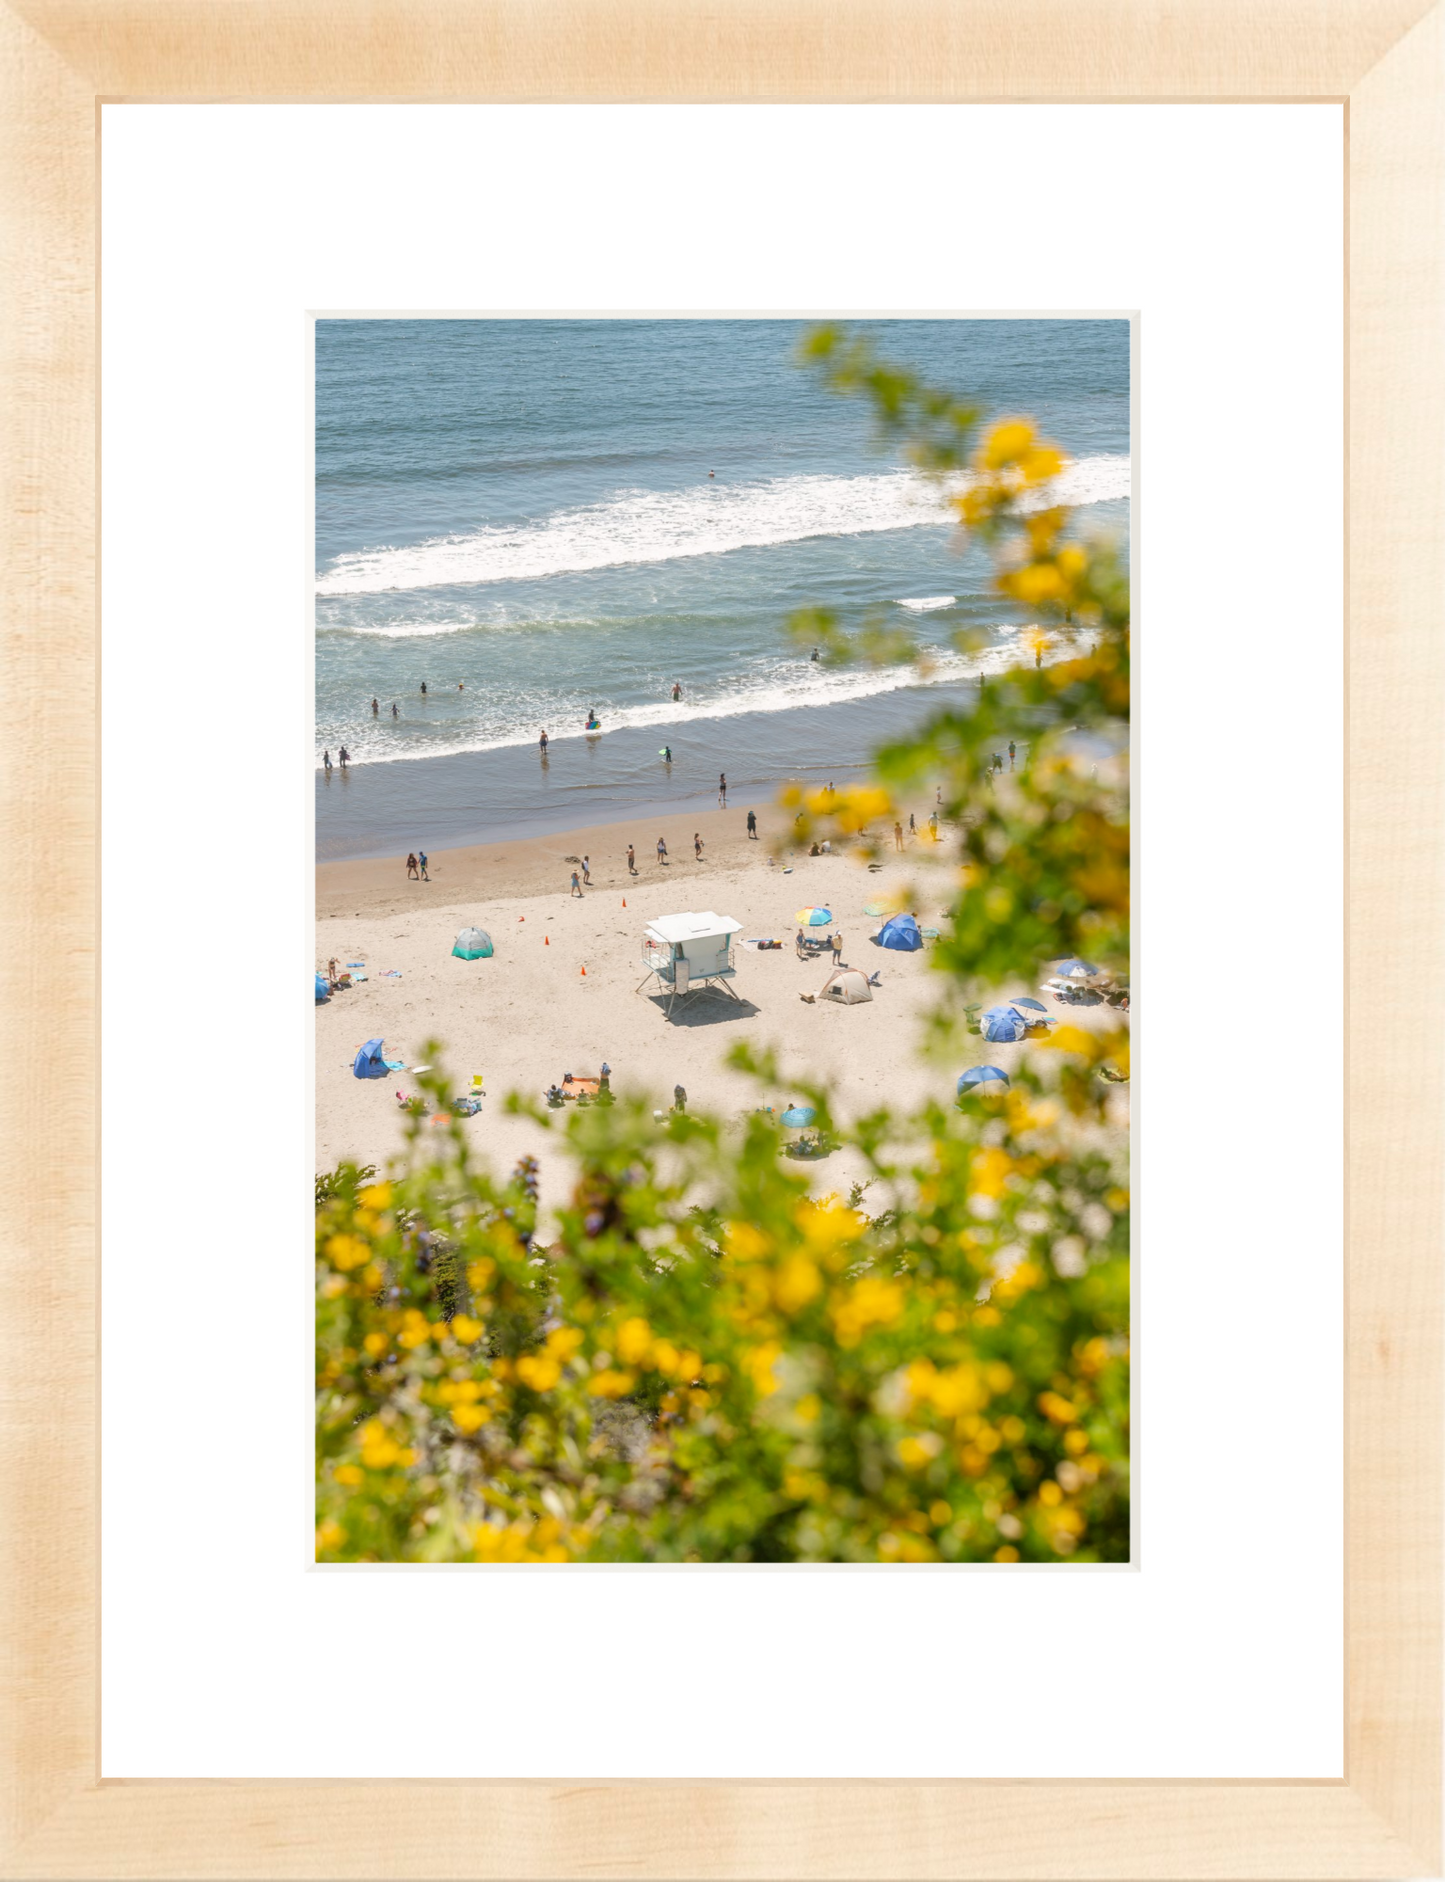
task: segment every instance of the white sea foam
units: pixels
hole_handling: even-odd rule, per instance
[[[899,598],[897,605],[917,613],[933,612],[953,605],[958,598],[953,595],[912,598]]]
[[[945,650],[930,654],[924,663],[878,668],[827,669],[808,663],[782,668],[712,698],[691,699],[683,709],[669,702],[598,709],[602,719],[601,736],[626,728],[683,726],[699,721],[834,705],[907,688],[957,684],[1019,664],[1018,637],[1035,631],[1032,625],[997,627],[1004,640],[991,647],[966,654]],[[384,720],[375,730],[368,726],[350,741],[354,763],[392,763],[535,745],[537,728],[478,729],[474,734],[424,743],[398,742]],[[1045,663],[1075,656],[1092,646],[1094,637],[1083,631],[1045,655]],[[579,724],[575,729],[550,729],[551,744],[586,737]]]
[[[511,581],[630,564],[651,563],[820,537],[845,536],[949,523],[943,488],[908,471],[857,476],[803,475],[732,487],[713,483],[681,491],[625,491],[602,503],[556,512],[541,520],[434,539],[403,547],[380,547],[343,555],[317,577],[317,595],[335,596]],[[1131,460],[1121,455],[1102,455],[1076,460],[1033,496],[1030,508],[1053,502],[1083,505],[1129,496]]]

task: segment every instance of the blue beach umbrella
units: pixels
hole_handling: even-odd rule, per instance
[[[1040,1002],[1031,998],[1020,998],[1011,1003],[1015,1008],[1026,1009],[1047,1015],[1048,1009]]]
[[[985,1011],[980,1022],[983,1036],[991,1042],[1015,1042],[1026,1036],[1028,1021],[1010,1006],[996,1006]]]
[[[1070,958],[1054,963],[1055,974],[1059,977],[1080,979],[1090,977],[1098,973],[1098,967],[1079,958]]]
[[[957,1091],[960,1096],[967,1095],[981,1088],[997,1085],[1007,1087],[1010,1082],[1007,1074],[997,1067],[985,1065],[971,1068],[961,1075],[957,1082]]]
[[[780,1122],[785,1126],[793,1128],[800,1128],[808,1126],[814,1122],[816,1114],[814,1108],[806,1106],[795,1106],[783,1111]]]

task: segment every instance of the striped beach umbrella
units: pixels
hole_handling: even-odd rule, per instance
[[[795,919],[801,926],[817,926],[829,924],[833,918],[832,911],[825,907],[806,907],[796,912]]]

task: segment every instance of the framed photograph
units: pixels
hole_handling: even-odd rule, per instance
[[[1440,1868],[1440,930],[1440,15],[1366,7],[1158,22],[1144,10],[854,11],[183,9],[160,19],[110,4],[6,12],[6,835],[21,868],[6,956],[11,1162],[1,1443],[7,1548],[5,1874],[126,1875],[1434,1875]]]

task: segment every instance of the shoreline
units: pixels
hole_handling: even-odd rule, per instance
[[[428,882],[406,878],[405,852],[316,863],[316,921],[397,913],[420,908],[445,909],[556,894],[570,900],[571,856],[589,856],[592,881],[581,900],[603,892],[667,888],[680,896],[695,896],[709,880],[756,857],[765,868],[770,846],[786,844],[792,817],[773,802],[731,802],[727,810],[653,805],[624,820],[522,835],[488,843],[428,851]],[[928,807],[920,802],[904,807],[906,856],[928,857],[934,848],[926,834]],[[918,821],[918,841],[907,843],[905,819],[911,808]],[[658,865],[655,848],[659,834],[668,843],[669,863]],[[628,876],[625,850],[630,841],[636,850],[637,876]],[[748,838],[745,818],[750,807],[757,816],[758,838]],[[789,853],[775,865],[781,895],[785,870],[794,859]],[[703,860],[694,859],[693,831],[703,838]]]

